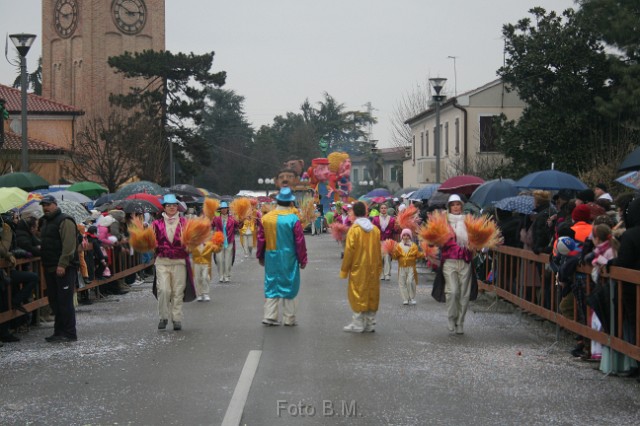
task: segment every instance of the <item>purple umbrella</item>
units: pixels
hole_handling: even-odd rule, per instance
[[[384,188],[377,188],[364,195],[368,198],[381,197],[391,197],[392,195],[389,190],[388,190]]]

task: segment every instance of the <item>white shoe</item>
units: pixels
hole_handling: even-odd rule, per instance
[[[269,326],[279,326],[280,324],[280,322],[276,320],[270,319],[263,319],[262,322],[262,324]]]
[[[201,300],[205,301],[209,301],[211,300],[209,295],[207,294],[206,294],[202,296],[203,299]]]
[[[230,278],[229,277],[225,277],[224,280],[224,282],[230,282]]]
[[[416,305],[416,301],[413,299],[412,298],[409,302],[410,305]]]
[[[455,328],[455,333],[459,335],[460,335],[464,334],[463,325],[457,325]]]
[[[221,277],[220,279],[219,277],[219,282],[223,282],[224,280],[225,279]]]
[[[454,332],[456,328],[454,320],[449,319],[448,322],[448,331],[452,333]]]
[[[408,300],[404,300],[403,303],[403,305],[408,305],[409,303],[409,301]]]
[[[197,297],[197,301],[203,301],[204,299],[204,298],[202,295]]]
[[[343,326],[343,331],[347,332],[358,333],[362,333],[364,330],[365,329],[361,326],[357,325],[353,323],[350,323],[350,324],[344,327]]]
[[[385,280],[389,281],[390,279],[390,275],[387,275],[385,278]]]

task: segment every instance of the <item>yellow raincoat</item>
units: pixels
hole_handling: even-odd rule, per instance
[[[421,255],[418,246],[412,242],[409,250],[405,253],[400,245],[404,243],[400,241],[396,246],[394,250],[391,255],[394,260],[398,260],[398,267],[412,267],[413,269],[414,281],[417,285],[418,281],[417,269],[416,266],[417,260]]]
[[[209,274],[211,277],[212,260],[211,256],[213,252],[214,247],[212,242],[209,241],[203,245],[205,246],[197,246],[191,250],[193,264],[204,264],[208,265],[209,269]]]
[[[345,239],[345,249],[340,274],[340,278],[348,278],[348,298],[352,311],[357,313],[378,310],[380,290],[380,277],[382,270],[382,259],[379,229],[371,224],[367,218],[358,218],[350,228]]]

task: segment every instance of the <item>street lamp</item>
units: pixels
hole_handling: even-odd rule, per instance
[[[436,106],[436,117],[435,146],[434,146],[436,153],[436,182],[439,183],[441,182],[440,175],[440,163],[441,151],[440,144],[441,140],[440,123],[440,108],[441,102],[447,97],[439,94],[447,80],[446,78],[437,78],[430,78],[429,80],[436,94],[432,98]]]
[[[20,56],[21,82],[21,111],[22,153],[21,160],[22,158],[21,171],[24,172],[29,172],[28,155],[27,128],[27,73],[26,56],[37,35],[21,33],[19,34],[13,34],[9,36],[16,48]]]
[[[269,195],[269,189],[268,185],[274,185],[275,183],[275,179],[273,178],[258,178],[257,182],[258,182],[259,185],[267,185],[266,189],[265,189],[267,198]]]

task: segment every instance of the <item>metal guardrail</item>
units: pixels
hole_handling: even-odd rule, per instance
[[[546,272],[549,262],[549,255],[537,255],[527,250],[509,247],[501,247],[492,252],[493,279],[491,283],[479,279],[479,289],[496,293],[497,296],[523,309],[577,334],[598,342],[635,359],[640,360],[640,297],[640,271],[617,267],[611,267],[607,274],[603,272],[599,280],[611,280],[610,311],[612,313],[610,333],[594,330],[590,326],[563,316],[560,312],[559,287],[554,273]],[[623,286],[635,286],[635,303],[635,345],[623,340]],[[588,296],[596,287],[590,276],[592,266],[578,266],[576,273],[585,273],[586,284],[585,291]],[[574,299],[574,319],[579,308]],[[592,312],[591,307],[587,307],[588,313]],[[616,299],[612,297],[614,293],[618,295]],[[488,271],[491,265],[487,265]]]
[[[76,291],[86,291],[105,284],[122,279],[128,276],[144,269],[152,265],[152,263],[148,264],[142,263],[142,259],[140,254],[136,253],[133,256],[129,255],[129,248],[123,245],[122,249],[114,250],[114,247],[106,248],[113,263],[109,267],[112,273],[110,277],[98,280],[95,280]],[[23,305],[25,309],[29,312],[35,311],[39,308],[48,306],[48,299],[46,296],[46,283],[40,258],[32,258],[30,259],[18,259],[16,263],[16,268],[36,272],[39,277],[39,283],[35,291],[34,300]],[[26,314],[14,309],[12,305],[12,290],[10,285],[5,294],[6,294],[9,309],[0,313],[0,323],[6,322]],[[0,268],[4,269],[7,274],[9,273],[9,265],[6,261],[0,260]]]

